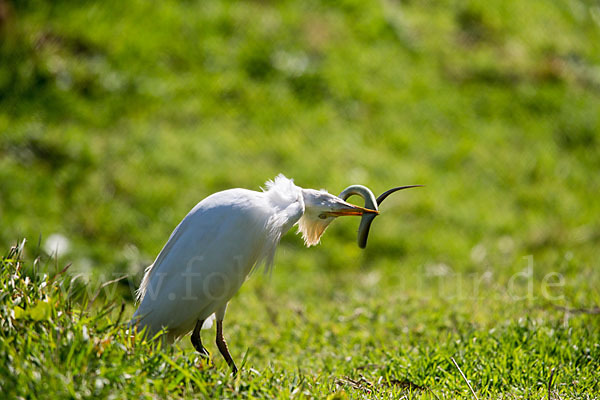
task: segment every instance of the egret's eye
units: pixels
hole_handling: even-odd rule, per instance
[[[327,217],[328,216],[324,213],[320,213],[318,217],[321,219],[326,219]]]

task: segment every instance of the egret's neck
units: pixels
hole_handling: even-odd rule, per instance
[[[303,215],[305,208],[304,200],[302,194],[302,188],[295,185],[291,179],[286,178],[282,175],[278,175],[274,181],[267,181],[267,190],[265,194],[268,198],[273,210],[272,216],[269,223],[271,230],[275,230],[279,231],[281,235],[285,234]]]
[[[280,240],[282,235],[286,233],[302,216],[304,212],[304,201],[302,195],[302,189],[295,185],[292,180],[288,179],[280,174],[272,181],[266,182],[266,189],[263,194],[268,200],[270,210],[268,211],[270,215],[267,222],[267,236],[262,253],[259,259],[265,261],[266,270],[270,270],[272,266],[276,247]]]

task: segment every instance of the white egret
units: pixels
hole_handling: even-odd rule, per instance
[[[364,196],[366,208],[354,205],[324,191],[301,188],[282,175],[278,175],[273,181],[268,181],[263,192],[240,189],[227,190],[213,194],[197,204],[175,229],[152,265],[147,268],[137,295],[139,306],[130,323],[140,329],[146,326],[146,334],[153,336],[162,329],[166,330],[166,340],[170,343],[192,331],[191,341],[196,350],[206,357],[208,353],[201,343],[200,332],[205,321],[214,314],[216,318],[216,345],[235,375],[237,369],[223,337],[223,322],[228,302],[239,289],[252,269],[264,263],[266,269],[272,268],[275,250],[283,234],[296,224],[307,246],[316,245],[326,228],[336,217],[347,215],[378,215],[372,192],[362,186],[352,186],[342,193],[344,199],[353,194]],[[365,244],[371,219],[361,229]]]

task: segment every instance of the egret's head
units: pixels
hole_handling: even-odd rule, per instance
[[[330,223],[338,216],[350,215],[361,216],[365,213],[379,213],[375,210],[371,210],[351,204],[339,198],[324,191],[319,191],[311,189],[302,189],[305,210],[303,216],[298,222],[299,228],[306,245],[310,246],[318,244],[321,236]]]

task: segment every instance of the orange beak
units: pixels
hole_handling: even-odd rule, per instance
[[[328,215],[335,216],[361,216],[366,213],[379,214],[379,211],[365,208],[358,206],[342,201],[340,201],[339,208],[333,211],[326,212]]]

